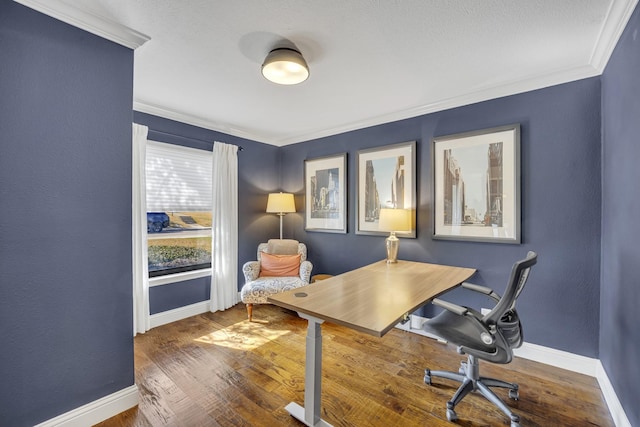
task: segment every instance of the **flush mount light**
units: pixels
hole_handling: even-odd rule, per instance
[[[265,78],[274,83],[285,85],[291,85],[298,84],[306,80],[309,75],[309,70],[306,62],[301,54],[296,50],[288,48],[279,48],[271,51],[267,56],[262,66],[262,73]]]

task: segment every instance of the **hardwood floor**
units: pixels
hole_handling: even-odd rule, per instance
[[[304,359],[306,322],[294,313],[275,306],[263,305],[255,307],[253,324],[247,321],[244,305],[240,304],[224,312],[206,313],[156,328],[135,338],[135,374],[140,393],[139,406],[101,423],[99,427],[132,426],[302,426],[283,409],[291,401],[302,403],[304,399]],[[455,352],[455,348],[416,334],[395,329],[382,338],[377,338],[326,322],[323,326],[322,418],[335,426],[452,426],[446,419],[446,403],[459,385],[451,381],[434,378],[432,387],[423,383],[424,368],[456,370],[462,357]],[[522,426],[614,426],[595,378],[517,358],[509,365],[497,365],[481,362],[481,374],[515,382],[520,385],[520,401],[509,400],[505,389],[496,392],[520,416]],[[484,426],[509,425],[508,417],[479,395],[472,393],[456,407],[460,426]]]

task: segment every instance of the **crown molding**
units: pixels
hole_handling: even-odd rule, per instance
[[[155,106],[139,101],[134,102],[134,110],[219,132],[279,147],[312,140],[397,121],[416,117],[427,114],[498,98],[526,92],[595,76],[601,73],[592,66],[581,66],[548,74],[530,77],[520,80],[497,86],[482,88],[474,92],[424,105],[338,126],[283,138],[268,137],[245,129],[236,128],[200,117],[174,111],[167,108]]]
[[[133,105],[134,111],[145,113],[171,120],[230,135],[250,140],[255,142],[259,142],[271,145],[277,145],[277,143],[264,136],[245,129],[233,127],[223,123],[217,122],[190,114],[180,112],[167,108],[151,104],[141,100],[134,100]]]
[[[441,111],[526,92],[596,76],[600,73],[591,66],[582,66],[574,68],[537,76],[531,76],[524,79],[490,87],[481,88],[476,91],[453,97],[436,101],[432,103],[375,117],[368,119],[347,124],[324,130],[282,139],[276,142],[276,145],[282,146],[361,129]]]
[[[610,58],[639,0],[614,0],[611,4],[596,43],[589,62],[598,70],[600,74],[603,73]]]
[[[150,37],[109,19],[89,11],[83,10],[69,5],[59,0],[13,0],[16,2],[42,13],[71,25],[131,49],[135,49],[141,46],[150,39]]]
[[[548,74],[530,77],[520,80],[497,86],[482,88],[474,92],[451,98],[440,100],[429,104],[378,116],[364,120],[352,122],[327,129],[318,130],[283,138],[273,138],[244,129],[237,128],[203,118],[179,112],[163,107],[156,106],[140,101],[134,101],[134,110],[219,132],[279,147],[312,140],[420,116],[427,114],[498,98],[539,89],[595,76],[599,74],[598,70],[590,66],[581,66]]]

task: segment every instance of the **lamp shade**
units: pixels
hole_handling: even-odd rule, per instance
[[[378,226],[380,231],[399,232],[407,232],[411,230],[410,210],[404,209],[397,209],[383,208],[380,209]]]
[[[306,62],[300,52],[289,48],[279,48],[271,51],[267,56],[262,66],[262,73],[265,78],[275,83],[285,85],[292,85],[300,83],[306,80],[309,75],[309,70]]]
[[[296,212],[293,194],[289,193],[284,193],[273,193],[269,194],[268,199],[266,213],[289,213]]]

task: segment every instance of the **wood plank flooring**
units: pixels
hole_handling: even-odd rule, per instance
[[[125,426],[302,426],[283,409],[291,401],[304,403],[304,360],[306,321],[289,311],[272,305],[255,306],[253,324],[247,321],[244,305],[239,304],[225,312],[206,313],[156,328],[135,338],[135,375],[140,394],[139,406],[100,423],[98,427]],[[456,370],[463,357],[457,354],[454,347],[416,334],[395,329],[380,339],[343,327],[326,323],[322,325],[323,339],[322,418],[336,427],[453,426],[446,419],[446,403],[458,387],[458,383],[434,377],[432,387],[423,383],[424,368]],[[518,383],[520,387],[520,401],[509,400],[506,390],[497,390],[498,395],[521,417],[521,426],[614,426],[595,378],[517,358],[509,365],[497,365],[481,362],[481,374]],[[460,427],[509,425],[508,417],[479,395],[472,393],[456,407]]]

